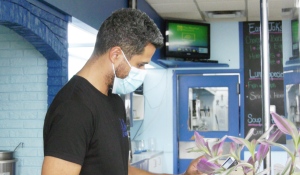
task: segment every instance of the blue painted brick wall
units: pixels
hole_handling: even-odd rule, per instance
[[[48,99],[48,105],[53,101],[54,96],[61,87],[65,84],[68,79],[68,71],[67,67],[68,63],[68,51],[67,28],[69,16],[56,11],[46,6],[40,7],[41,3],[36,3],[40,5],[30,3],[24,0],[0,0],[0,5],[1,9],[0,14],[0,24],[4,25],[8,27],[16,32],[22,36],[29,42],[47,59],[48,71],[48,75],[51,80],[56,79],[54,82],[50,81],[47,81],[49,94]],[[49,9],[48,11],[43,9]],[[48,12],[51,11],[52,13]]]
[[[18,160],[16,169],[18,175],[37,175],[41,174],[41,169],[43,158],[43,136],[42,132],[44,119],[47,108],[47,60],[37,49],[23,38],[23,37],[6,27],[0,25],[0,150],[14,150],[17,145],[22,141],[24,144],[23,148],[19,147],[16,152],[15,156]]]
[[[24,147],[17,150],[15,156],[18,160],[17,165],[17,175],[40,175],[43,158],[43,124],[46,111],[48,106],[58,91],[68,80],[68,55],[67,26],[69,17],[48,7],[41,7],[39,3],[35,4],[24,0],[0,0],[0,102],[0,150],[13,150],[20,142],[24,142]]]

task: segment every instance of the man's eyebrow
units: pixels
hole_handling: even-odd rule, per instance
[[[142,63],[138,63],[141,64],[149,64],[149,62],[140,62]]]

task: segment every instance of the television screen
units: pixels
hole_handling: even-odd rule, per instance
[[[292,47],[293,57],[298,58],[299,58],[299,46],[298,31],[298,19],[293,20],[291,22],[292,42]]]
[[[166,22],[166,50],[165,54],[166,58],[171,57],[181,58],[185,60],[196,61],[198,59],[210,59],[210,24],[204,23],[187,22],[179,21],[172,21],[170,20]]]

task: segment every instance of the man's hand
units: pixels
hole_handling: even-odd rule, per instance
[[[192,161],[184,174],[185,175],[201,175],[204,173],[199,172],[197,169],[197,164],[201,158],[203,158],[203,156],[200,156],[202,157],[198,157],[199,158],[195,159]]]

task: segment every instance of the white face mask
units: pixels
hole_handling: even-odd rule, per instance
[[[147,72],[146,70],[139,69],[132,66],[130,64],[122,50],[121,50],[124,57],[127,63],[128,63],[131,68],[129,73],[127,77],[123,79],[116,77],[115,68],[114,70],[114,65],[112,64],[115,76],[113,86],[112,93],[117,94],[125,94],[130,93],[134,91],[139,87],[140,87],[143,82]]]

